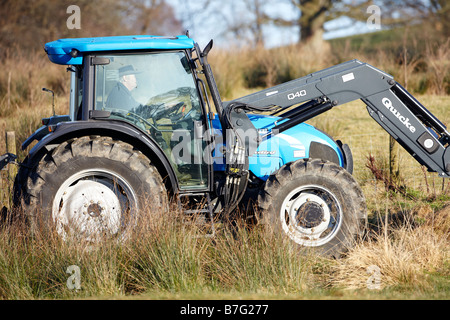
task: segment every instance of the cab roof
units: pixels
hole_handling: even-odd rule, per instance
[[[87,53],[92,53],[106,51],[140,50],[147,49],[153,50],[162,49],[189,49],[194,47],[194,41],[185,35],[173,36],[169,37],[165,36],[141,35],[130,35],[128,36],[94,37],[90,38],[71,38],[61,39],[51,42],[45,44],[45,50],[49,58],[53,63],[65,65],[80,65],[83,61],[83,56]]]

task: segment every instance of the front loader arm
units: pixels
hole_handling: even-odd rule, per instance
[[[360,99],[367,105],[367,109],[372,118],[393,137],[421,164],[426,166],[429,171],[438,172],[441,177],[450,177],[450,152],[448,148],[450,137],[449,133],[444,125],[388,74],[358,60],[353,60],[308,75],[304,77],[224,103],[224,108],[236,103],[246,104],[258,108],[273,106],[280,107],[274,114],[281,118],[267,135],[280,133],[300,123],[308,120],[336,106],[355,100]]]

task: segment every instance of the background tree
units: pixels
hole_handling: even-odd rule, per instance
[[[450,2],[446,0],[380,0],[376,2],[383,9],[383,24],[393,27],[418,24],[422,24],[433,29],[438,34],[448,37],[450,36]]]
[[[81,9],[81,29],[68,29],[66,22],[70,15],[66,12],[68,7],[74,3],[70,0],[31,0],[27,1],[7,0],[0,0],[0,57],[5,55],[7,51],[14,50],[18,48],[32,52],[43,47],[44,43],[60,38],[69,37],[79,37],[106,36],[130,34],[158,34],[177,33],[182,31],[181,23],[177,20],[171,7],[163,0],[134,0],[130,1],[120,0],[77,0],[76,5]]]
[[[366,9],[370,1],[364,0],[283,0],[230,0],[225,2],[217,0],[199,0],[200,6],[210,16],[214,16],[216,21],[224,24],[221,36],[232,35],[235,40],[244,40],[257,46],[266,43],[265,39],[264,28],[271,26],[296,28],[299,34],[298,43],[314,43],[319,48],[323,46],[324,23],[345,15],[363,20],[367,19]],[[182,19],[185,25],[195,25],[194,19],[205,20],[200,17],[200,13],[194,11],[199,7],[185,6]],[[284,13],[278,10],[281,5],[285,8]],[[182,0],[171,0],[178,3],[182,4]]]
[[[358,21],[367,19],[366,9],[373,2],[365,0],[354,0],[350,1],[340,0],[288,0],[297,12],[297,17],[293,19],[276,18],[272,21],[277,25],[287,27],[297,27],[299,31],[298,43],[309,45],[316,50],[327,50],[328,48],[325,44],[323,37],[325,30],[325,23],[332,20],[345,16]]]
[[[176,18],[172,7],[163,0],[133,0],[129,1],[123,1],[122,5],[123,9],[123,19],[127,26],[127,28],[140,34],[167,35],[173,35],[182,33],[183,29],[181,22]]]

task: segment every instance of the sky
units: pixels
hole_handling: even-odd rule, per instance
[[[194,1],[172,0],[166,0],[174,9],[176,16],[183,21],[184,27],[190,31],[190,35],[202,48],[213,38],[215,46],[225,47],[236,40],[230,35],[224,35],[227,27],[226,20],[237,23],[246,19],[247,10],[242,1],[229,1],[217,2],[220,7],[214,7],[214,1],[210,10],[220,11],[223,17],[219,17],[209,13],[210,11],[203,8],[201,3]],[[329,39],[374,31],[369,28],[366,23],[362,22],[351,24],[351,20],[345,17],[325,23],[326,30],[331,30],[324,33],[324,38]],[[298,42],[299,31],[297,27],[285,27],[265,26],[263,30],[266,47],[275,47]],[[295,18],[298,13],[293,8],[290,3],[277,0],[267,2],[265,10],[270,10],[271,16],[280,16],[291,19]],[[230,6],[234,6],[235,15],[231,14]]]

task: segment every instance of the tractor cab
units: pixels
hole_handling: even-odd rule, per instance
[[[173,168],[180,190],[204,190],[209,188],[208,179],[208,161],[203,161],[203,152],[205,145],[204,132],[208,126],[204,101],[197,87],[198,81],[191,62],[191,50],[194,46],[193,41],[185,36],[171,37],[139,36],[120,37],[120,41],[115,37],[58,40],[47,44],[46,49],[51,62],[71,65],[67,70],[72,71],[71,86],[70,117],[71,121],[121,121],[130,124],[150,137],[165,154]]]

